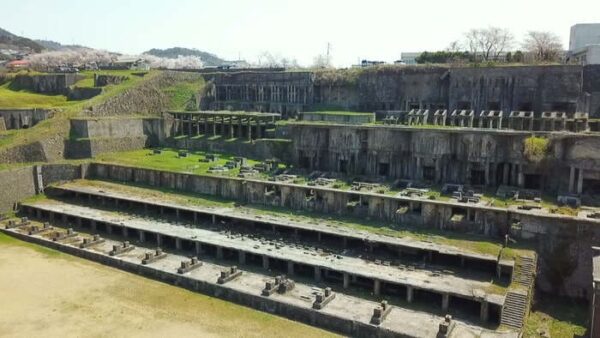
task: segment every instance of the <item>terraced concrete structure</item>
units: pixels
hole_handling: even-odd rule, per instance
[[[27,216],[34,223],[11,223],[5,233],[87,258],[348,335],[366,336],[497,336],[516,337],[521,334],[536,292],[589,300],[596,309],[597,286],[591,282],[597,260],[591,248],[600,242],[600,165],[598,123],[598,68],[574,66],[508,67],[493,69],[406,68],[366,71],[355,78],[315,72],[251,72],[204,75],[208,83],[202,105],[211,111],[164,112],[161,117],[125,122],[116,118],[71,120],[73,143],[90,143],[89,157],[103,149],[126,150],[152,145],[151,149],[81,164],[25,167],[5,176],[12,182],[34,180],[24,191],[46,195],[18,204],[19,216]],[[277,120],[327,105],[373,112],[362,122],[337,111],[319,121]],[[1,205],[11,205],[28,194],[4,194]]]

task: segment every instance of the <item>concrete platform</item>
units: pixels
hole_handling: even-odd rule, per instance
[[[324,279],[338,281],[345,287],[352,285],[361,286],[376,296],[385,296],[388,290],[400,291],[405,294],[407,302],[428,302],[432,300],[419,299],[430,295],[445,312],[455,301],[479,304],[486,312],[481,314],[481,318],[488,318],[488,308],[494,306],[500,309],[504,302],[504,293],[498,294],[489,291],[499,292],[491,283],[459,277],[452,274],[413,267],[386,266],[355,257],[338,255],[310,250],[301,245],[288,245],[282,242],[272,242],[250,237],[203,229],[186,227],[158,219],[148,219],[130,214],[126,215],[52,200],[42,200],[21,205],[26,211],[43,219],[62,220],[64,224],[73,224],[96,229],[103,227],[108,233],[128,235],[136,233],[134,239],[147,240],[150,236],[156,245],[195,252],[206,250],[213,252],[218,259],[225,258],[226,253],[243,263],[251,259],[262,261],[263,268],[268,269],[273,266],[278,266],[291,275],[298,269],[308,269],[313,273],[316,283]]]
[[[272,276],[245,270],[243,275],[225,285],[219,285],[215,282],[221,271],[227,267],[202,258],[203,266],[183,275],[176,273],[180,263],[189,258],[177,252],[167,251],[168,257],[147,265],[141,265],[141,259],[147,251],[156,248],[152,246],[140,246],[138,242],[135,249],[117,257],[107,255],[113,245],[119,245],[119,242],[111,238],[92,247],[82,249],[78,247],[84,237],[92,237],[87,233],[81,233],[78,237],[56,242],[52,241],[47,235],[27,235],[23,228],[1,229],[1,231],[15,237],[125,270],[141,274],[224,299],[237,302],[260,310],[282,315],[291,319],[326,328],[348,335],[360,337],[435,337],[443,317],[418,311],[414,311],[395,306],[380,326],[369,324],[374,307],[378,306],[378,302],[370,301],[338,292],[335,298],[322,310],[313,310],[312,305],[316,292],[322,290],[314,285],[296,282],[294,290],[285,294],[274,294],[269,297],[260,296],[260,292],[266,280],[271,280]],[[448,337],[480,336],[493,337],[518,337],[517,332],[495,332],[455,319],[455,327]]]
[[[347,243],[351,241],[358,241],[373,246],[383,246],[401,252],[413,253],[418,252],[429,255],[452,259],[459,265],[463,267],[467,261],[471,269],[479,269],[485,266],[495,265],[496,275],[504,274],[510,280],[514,266],[514,260],[498,260],[497,256],[481,254],[459,249],[455,247],[412,239],[380,235],[364,231],[341,227],[336,225],[327,224],[327,220],[311,223],[297,222],[289,219],[268,215],[252,215],[240,212],[234,208],[216,208],[186,205],[178,203],[174,203],[147,196],[135,196],[135,194],[119,192],[107,186],[99,188],[71,182],[60,186],[52,188],[49,193],[98,201],[106,204],[139,206],[147,210],[148,208],[163,211],[167,209],[174,212],[177,218],[192,223],[200,217],[211,217],[215,223],[219,220],[233,220],[241,222],[259,223],[273,227],[273,229],[282,228],[297,232],[302,231],[313,233],[320,237],[324,235],[337,240],[341,243]]]

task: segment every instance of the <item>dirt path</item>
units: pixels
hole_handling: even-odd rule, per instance
[[[332,334],[308,326],[151,280],[84,260],[21,242],[0,234],[0,337],[96,337],[100,336],[123,337],[143,336],[148,337],[224,337],[323,337]]]

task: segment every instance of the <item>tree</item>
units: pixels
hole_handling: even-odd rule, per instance
[[[468,46],[471,53],[475,58],[476,62],[480,57],[482,61],[496,61],[502,53],[510,48],[514,42],[514,37],[510,31],[504,28],[492,27],[483,29],[472,29],[465,34],[466,45]]]
[[[523,43],[523,48],[534,56],[535,60],[539,62],[553,62],[558,60],[563,47],[559,37],[555,33],[544,31],[529,31],[526,36]]]

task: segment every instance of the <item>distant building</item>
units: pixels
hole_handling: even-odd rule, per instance
[[[145,59],[136,57],[119,57],[117,60],[113,61],[109,67],[111,69],[133,70],[146,71],[150,70],[150,65]]]
[[[409,65],[413,65],[417,64],[417,63],[416,59],[423,53],[419,52],[404,52],[402,53],[401,54],[401,60],[404,64]]]
[[[10,70],[14,71],[22,69],[28,69],[30,68],[30,64],[28,61],[24,60],[14,60],[7,63],[6,63],[5,67]]]
[[[378,61],[366,60],[362,60],[361,63],[361,67],[366,68],[364,67],[369,67],[374,66],[386,64],[385,63],[384,61]]]
[[[600,23],[593,24],[577,24],[571,27],[570,36],[569,49],[567,58],[567,62],[583,64],[600,64]]]

